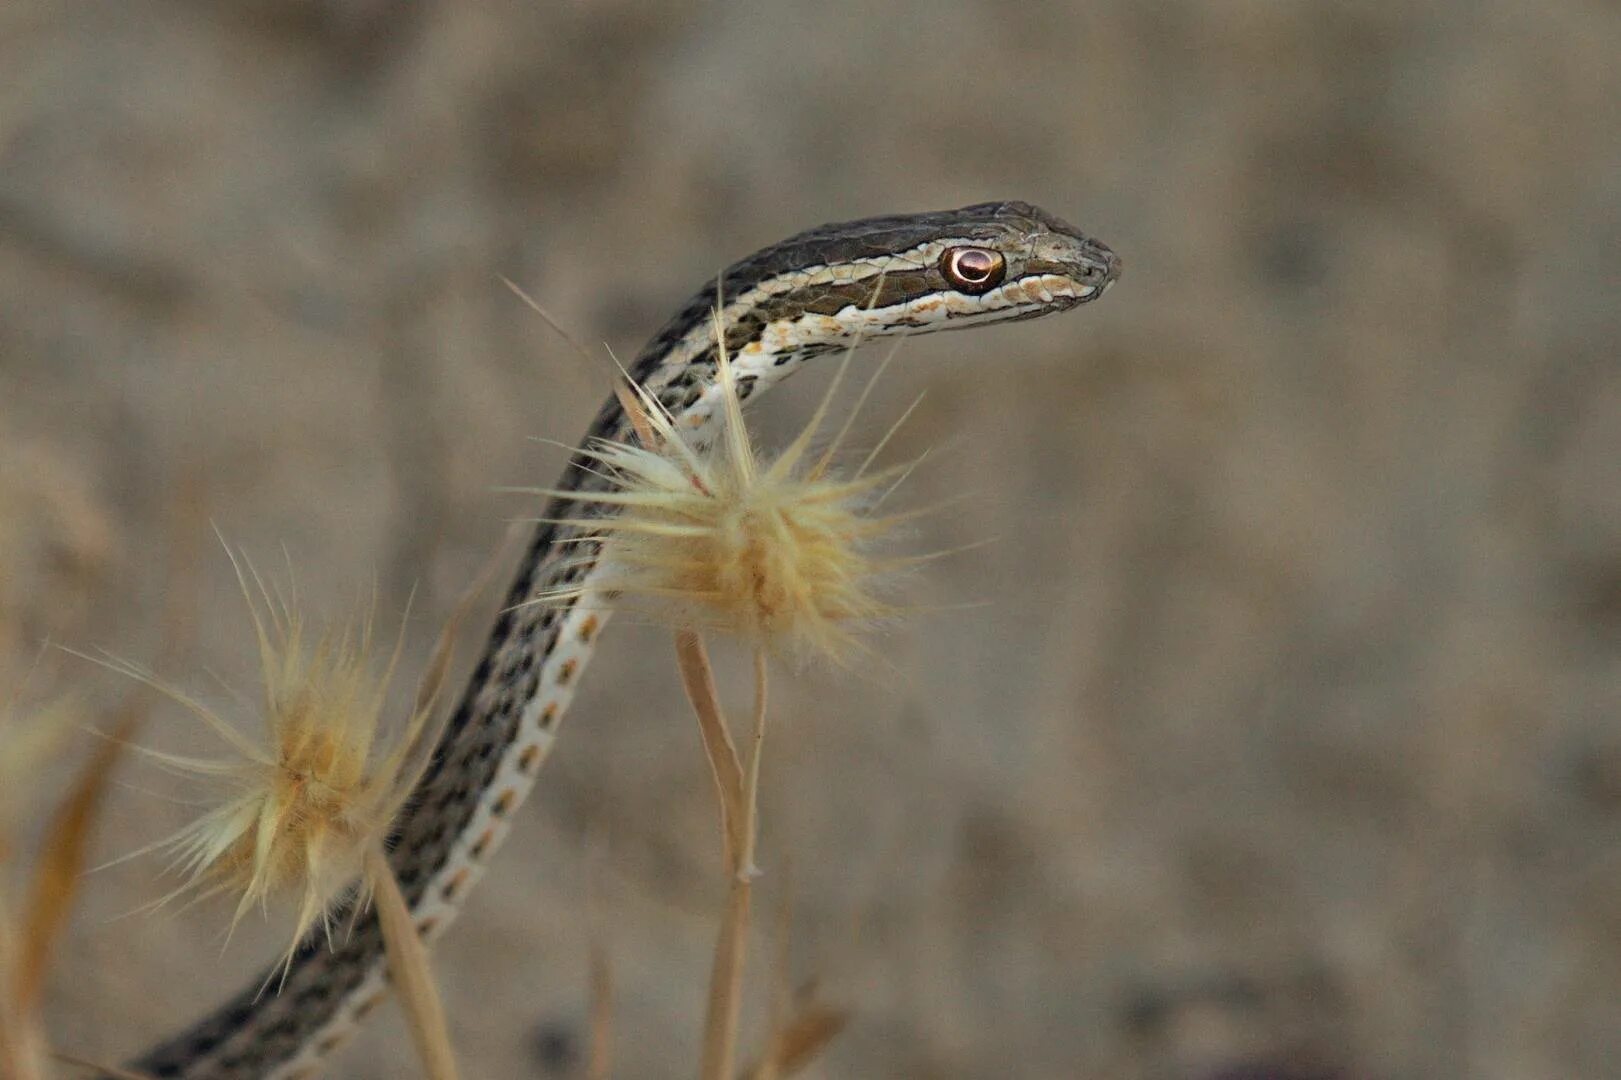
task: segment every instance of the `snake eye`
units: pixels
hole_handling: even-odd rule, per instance
[[[972,295],[977,295],[987,292],[1002,281],[1006,270],[1006,262],[1001,254],[993,250],[976,247],[958,247],[949,249],[943,254],[940,265],[941,271],[948,282],[958,291]]]

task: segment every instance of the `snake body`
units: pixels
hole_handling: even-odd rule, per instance
[[[714,432],[717,335],[723,333],[741,396],[755,396],[813,356],[877,337],[1032,318],[1099,297],[1118,274],[1119,262],[1107,247],[1029,204],[1003,201],[932,213],[876,218],[813,228],[743,259],[698,291],[646,344],[629,371],[699,441]],[[481,657],[399,824],[390,859],[422,936],[432,939],[448,925],[506,833],[511,816],[534,783],[605,620],[600,603],[525,604],[539,594],[590,582],[595,563],[566,541],[574,532],[565,526],[538,524]],[[308,1076],[386,995],[383,944],[375,918],[367,914],[333,949],[315,935],[297,951],[279,991],[260,992],[261,978],[184,1032],[149,1051],[131,1067],[153,1077],[193,1080],[290,1080]],[[587,439],[631,439],[628,419],[611,397],[591,425]],[[601,489],[607,482],[575,455],[557,487],[564,492]],[[578,514],[575,502],[555,497],[542,517],[553,522]]]

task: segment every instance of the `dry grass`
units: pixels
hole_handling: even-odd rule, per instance
[[[141,707],[134,703],[115,720],[117,738],[98,744],[51,814],[39,846],[39,857],[25,875],[24,899],[17,905],[7,896],[14,845],[14,820],[0,815],[0,1075],[10,1080],[44,1080],[47,1074],[48,1042],[41,1012],[44,990],[56,951],[80,891],[91,833],[127,737],[141,721]],[[75,712],[61,705],[25,721],[5,720],[4,703],[0,703],[0,788],[13,799],[47,763],[47,754],[63,750],[65,729]]]
[[[459,1076],[443,1007],[429,964],[427,952],[383,851],[377,846],[367,852],[367,870],[386,946],[388,965],[396,995],[407,1018],[407,1028],[428,1080],[456,1080]]]

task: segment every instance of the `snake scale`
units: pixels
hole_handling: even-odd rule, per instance
[[[940,212],[874,218],[812,228],[739,261],[697,292],[645,345],[629,371],[697,441],[713,433],[718,394],[716,337],[723,333],[741,396],[755,396],[814,356],[888,335],[978,326],[1063,311],[1100,296],[1119,274],[1119,260],[1106,246],[1028,203],[999,201]],[[533,784],[605,621],[599,603],[524,604],[538,593],[589,582],[595,564],[566,541],[574,530],[545,522],[536,527],[484,651],[397,828],[390,858],[421,935],[431,940],[447,926],[505,834],[511,816]],[[314,1075],[323,1059],[387,995],[382,937],[374,916],[366,915],[330,950],[318,933],[301,945],[278,992],[260,992],[262,977],[187,1030],[151,1050],[130,1067],[153,1077],[192,1080],[293,1080]],[[611,397],[589,429],[587,438],[629,440],[629,421]],[[607,482],[575,455],[557,487],[565,492],[601,489]],[[556,497],[542,516],[550,522],[570,517],[576,504]]]

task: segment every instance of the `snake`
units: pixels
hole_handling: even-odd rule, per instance
[[[696,292],[649,340],[626,371],[696,444],[714,436],[722,416],[718,363],[724,347],[739,397],[754,398],[812,358],[884,337],[1024,320],[1070,309],[1100,297],[1120,275],[1121,260],[1104,244],[1027,202],[1007,201],[816,226],[732,264]],[[514,813],[533,786],[608,617],[603,605],[574,600],[534,604],[536,596],[587,594],[600,564],[563,522],[584,512],[570,494],[601,490],[613,482],[579,452],[572,456],[523,554],[488,641],[395,828],[388,857],[420,936],[431,942],[450,924],[505,836]],[[374,914],[366,913],[335,943],[316,933],[300,945],[273,991],[259,977],[211,1013],[130,1063],[131,1070],[149,1077],[191,1080],[302,1080],[313,1075],[388,993],[383,937]],[[580,447],[634,439],[632,424],[615,396],[607,399]]]

